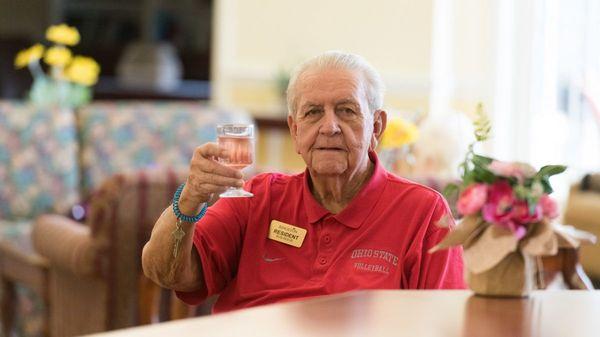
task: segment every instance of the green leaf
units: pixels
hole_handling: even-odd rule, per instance
[[[553,190],[549,182],[548,177],[544,177],[540,179],[540,183],[541,183],[543,187],[544,193],[549,194],[553,192]]]
[[[491,158],[475,154],[474,153],[472,160],[474,164],[479,166],[486,167],[494,160]]]
[[[490,171],[481,167],[477,166],[473,171],[475,176],[476,181],[491,184],[496,180],[496,176]]]
[[[472,158],[474,176],[476,181],[480,182],[484,182],[489,184],[493,183],[496,179],[496,175],[487,168],[489,164],[493,159],[487,157],[474,154]]]
[[[459,190],[459,186],[453,183],[448,183],[445,187],[442,193],[446,200],[452,200],[458,197]]]
[[[463,185],[467,186],[475,182],[476,182],[476,176],[474,171],[468,171],[463,177]]]
[[[563,165],[546,165],[548,166],[544,166],[537,172],[536,176],[539,177],[549,177],[553,175],[559,174],[565,171],[567,167]]]

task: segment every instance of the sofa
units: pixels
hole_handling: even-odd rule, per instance
[[[64,109],[42,109],[17,101],[0,101],[0,228],[0,273],[2,284],[2,321],[15,324],[3,324],[3,332],[9,335],[9,328],[19,336],[70,336],[125,327],[145,323],[139,311],[140,260],[141,248],[148,237],[155,219],[168,204],[177,185],[184,180],[189,160],[196,146],[216,139],[216,124],[230,122],[252,122],[252,117],[243,111],[217,108],[197,102],[99,101],[75,111]]]

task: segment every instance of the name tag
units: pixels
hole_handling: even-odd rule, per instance
[[[301,247],[307,232],[307,230],[302,228],[287,224],[277,220],[272,220],[270,225],[268,238],[279,242],[293,246],[298,248]]]

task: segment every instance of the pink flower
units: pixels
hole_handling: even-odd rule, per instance
[[[489,187],[487,203],[482,207],[482,216],[485,221],[498,224],[511,220],[511,212],[515,198],[511,185],[505,180],[499,180]]]
[[[542,206],[538,203],[535,208],[533,214],[530,213],[529,206],[527,202],[523,200],[517,200],[513,206],[511,218],[518,224],[524,225],[527,224],[539,222],[543,216]]]
[[[540,199],[539,201],[539,205],[541,205],[543,215],[551,219],[557,218],[559,214],[558,211],[558,207],[556,201],[550,197],[549,196],[548,194],[543,194]]]
[[[459,199],[457,203],[457,209],[460,214],[465,215],[469,215],[477,213],[485,203],[487,199],[488,186],[482,183],[476,183],[468,186],[460,195]]]
[[[497,175],[505,177],[515,177],[519,182],[523,182],[527,178],[533,177],[536,173],[535,169],[531,166],[529,164],[516,162],[505,162],[494,160],[487,167],[490,171]]]
[[[527,230],[524,226],[513,221],[509,219],[501,223],[494,223],[493,225],[505,228],[511,231],[515,237],[519,240],[523,237],[524,237],[527,231]]]
[[[517,239],[518,240],[519,240],[525,236],[527,232],[526,228],[522,225],[517,225],[515,229],[513,229],[513,232]]]

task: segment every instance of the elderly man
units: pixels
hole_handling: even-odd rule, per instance
[[[447,226],[435,226],[440,220],[450,218],[447,204],[436,191],[390,174],[378,162],[375,149],[386,126],[386,113],[382,110],[383,86],[378,73],[360,56],[336,52],[328,52],[307,61],[294,72],[288,87],[288,123],[295,147],[307,165],[305,172],[293,176],[274,173],[258,175],[247,182],[245,188],[255,195],[251,198],[226,198],[218,200],[197,223],[189,222],[215,194],[228,186],[243,186],[241,173],[216,161],[227,154],[214,143],[207,143],[197,148],[191,160],[189,176],[181,194],[174,198],[175,205],[166,209],[156,223],[150,241],[144,246],[142,261],[146,276],[165,287],[175,289],[180,298],[189,304],[198,304],[210,295],[221,294],[212,311],[218,312],[292,299],[363,289],[443,289],[464,287],[462,256],[460,248],[428,254],[428,250],[441,240],[448,230]],[[174,238],[173,231],[182,233],[180,241]],[[172,253],[178,245],[180,254]]]

